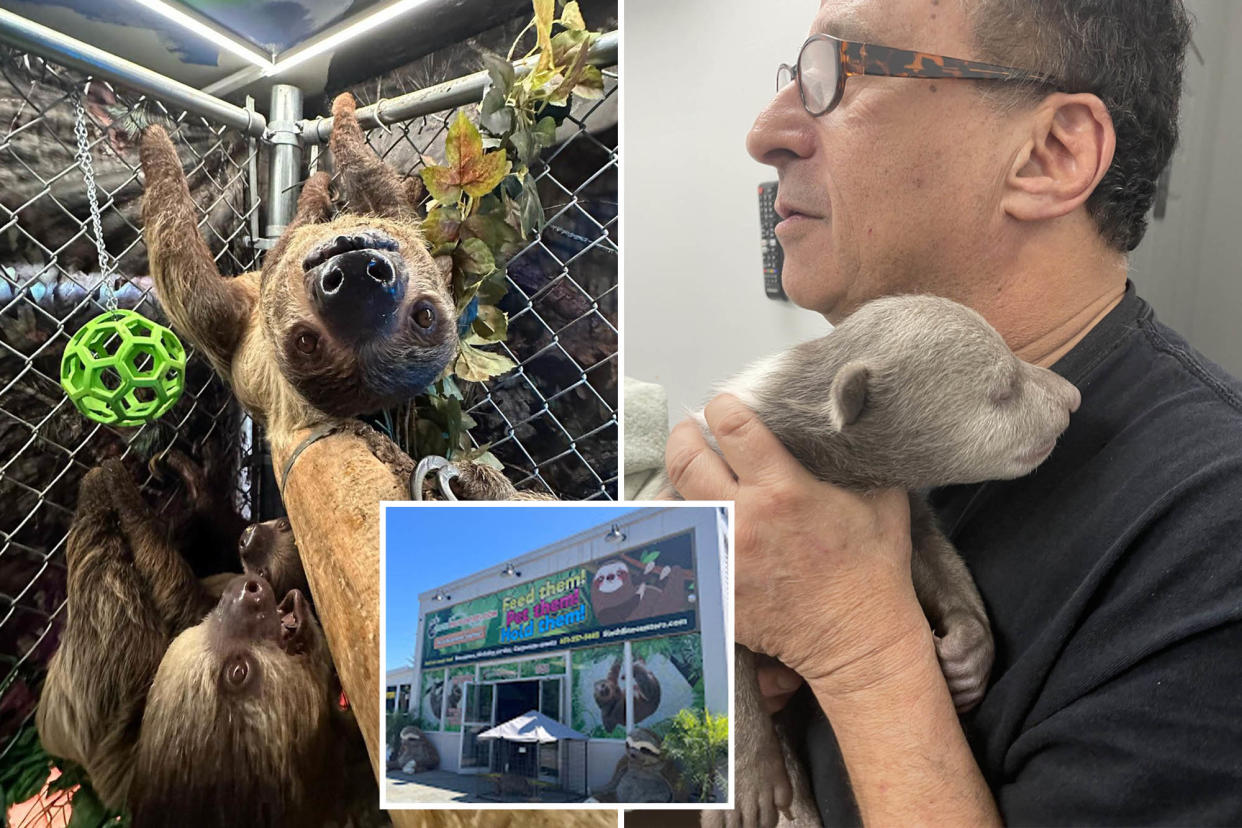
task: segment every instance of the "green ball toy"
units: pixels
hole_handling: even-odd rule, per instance
[[[186,355],[184,347],[172,331],[131,310],[113,310],[89,321],[71,339],[62,356],[60,379],[61,385],[79,412],[93,421],[116,426],[137,426],[160,417],[172,407],[184,390]]]

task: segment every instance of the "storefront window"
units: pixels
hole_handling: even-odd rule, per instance
[[[399,685],[398,703],[397,710],[401,712],[406,712],[409,708],[410,691],[411,685],[406,684]]]
[[[396,686],[388,686],[386,692],[386,708],[388,713],[392,713],[395,709],[396,695]]]
[[[540,696],[540,712],[555,720],[560,720],[561,680],[557,679],[546,679],[541,681]]]

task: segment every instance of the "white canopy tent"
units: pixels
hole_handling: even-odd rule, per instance
[[[500,740],[522,744],[544,744],[579,741],[583,743],[583,783],[587,787],[586,747],[589,737],[542,713],[532,709],[528,712],[480,733],[476,738],[480,740]],[[534,770],[538,772],[537,762]],[[506,763],[506,774],[509,767]]]
[[[517,742],[537,742],[544,743],[575,740],[586,741],[589,737],[535,710],[531,710],[525,713],[479,734],[476,739],[504,739]]]

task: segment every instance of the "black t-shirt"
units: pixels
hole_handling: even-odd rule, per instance
[[[1048,460],[1024,479],[938,489],[930,498],[946,533],[965,557],[987,605],[996,639],[996,658],[988,692],[980,706],[962,718],[970,744],[1007,824],[1242,824],[1242,384],[1199,354],[1157,318],[1130,285],[1122,302],[1053,368],[1082,391],[1082,404]],[[808,749],[816,791],[828,825],[842,821],[842,811],[831,804],[839,762],[822,726],[809,735]]]

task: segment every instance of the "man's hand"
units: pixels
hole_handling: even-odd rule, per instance
[[[735,501],[735,615],[737,640],[752,650],[773,655],[806,679],[833,726],[865,824],[887,825],[926,824],[1000,824],[996,808],[963,735],[936,658],[929,627],[914,595],[910,566],[911,544],[907,493],[894,491],[863,497],[813,479],[746,407],[725,394],[709,403],[704,414],[725,459],[713,453],[694,422],[682,422],[670,433],[665,460],[672,484],[687,498]],[[768,708],[784,705],[790,691],[772,692],[770,685],[763,690]],[[764,683],[790,675],[769,670]]]
[[[737,640],[754,651],[771,655],[810,681],[835,676],[845,689],[871,682],[873,670],[887,671],[887,653],[902,649],[912,636],[931,642],[928,630],[914,595],[910,570],[911,541],[907,493],[898,490],[863,496],[817,480],[807,473],[750,410],[730,395],[720,395],[703,412],[724,457],[714,453],[693,421],[681,422],[670,434],[665,459],[672,484],[687,499],[735,501],[736,535],[735,617]]]

